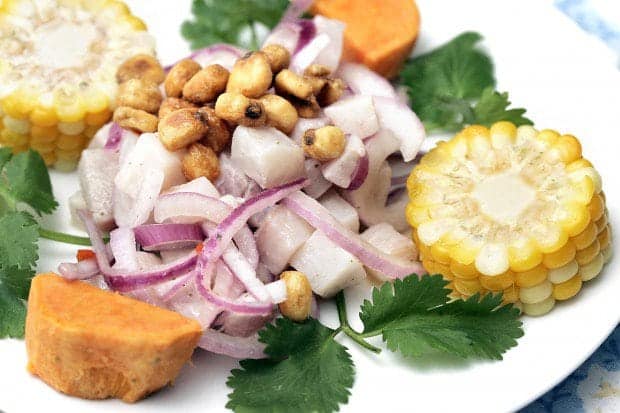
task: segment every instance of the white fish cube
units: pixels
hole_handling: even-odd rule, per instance
[[[250,177],[256,181],[263,188],[268,188],[287,183],[304,176],[304,154],[302,149],[276,128],[253,128],[238,126],[233,134],[231,152],[231,160],[237,165]]]
[[[379,129],[379,122],[376,113],[372,97],[370,96],[357,95],[349,98],[342,99],[331,105],[324,108],[324,112],[329,119],[346,133],[356,135],[362,139],[374,135]]]
[[[100,228],[104,230],[108,230],[112,228],[114,223],[113,216],[113,204],[112,200],[114,187],[114,178],[118,171],[119,167],[119,155],[115,152],[103,149],[88,149],[83,152],[79,163],[78,170],[81,192],[87,208],[92,214],[95,221]]]
[[[371,226],[361,234],[361,238],[379,250],[387,254],[401,259],[405,262],[409,262],[416,261],[417,255],[417,248],[411,239],[396,231],[393,226],[387,223],[382,223]],[[368,274],[380,280],[388,280],[387,276],[367,267]]]
[[[366,273],[362,264],[356,257],[336,245],[320,231],[315,231],[302,247],[292,257],[290,263],[295,269],[305,274],[309,281],[314,292],[323,297],[331,297],[341,290],[358,283],[366,277]]]
[[[318,200],[331,214],[339,222],[356,233],[359,231],[359,216],[356,209],[348,202],[344,199],[334,190],[330,190]]]
[[[306,242],[313,232],[313,228],[304,220],[285,207],[281,206],[274,206],[266,215],[256,233],[257,246],[260,256],[260,260],[272,274],[280,274],[286,267],[293,254]]]

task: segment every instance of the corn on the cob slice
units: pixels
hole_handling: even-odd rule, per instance
[[[430,273],[441,273],[450,283],[454,297],[467,297],[477,293],[504,292],[504,301],[516,303],[527,315],[541,315],[551,310],[557,300],[568,300],[579,292],[583,283],[597,276],[611,255],[611,235],[600,176],[589,161],[583,158],[579,141],[571,135],[561,135],[551,130],[538,131],[529,126],[516,127],[510,122],[498,122],[489,129],[481,126],[469,126],[449,141],[440,143],[423,157],[406,182],[410,198],[407,210],[407,217],[424,266]]]
[[[10,146],[15,153],[31,147],[40,152],[48,165],[53,165],[59,169],[73,169],[82,150],[99,127],[109,120],[117,89],[116,72],[118,66],[129,57],[142,53],[154,55],[154,42],[141,20],[133,16],[125,4],[115,0],[0,0],[0,146]]]

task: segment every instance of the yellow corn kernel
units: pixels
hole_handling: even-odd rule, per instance
[[[543,281],[543,282],[535,286],[531,287],[521,287],[519,294],[520,301],[526,304],[532,304],[540,302],[544,300],[548,297],[552,295],[553,290],[553,286],[551,282],[547,281]]]
[[[592,199],[595,194],[595,185],[593,181],[590,176],[584,175],[579,180],[571,182],[574,190],[575,190],[575,197],[572,199],[576,202],[581,203],[588,206]]]
[[[82,119],[85,114],[85,106],[82,97],[75,88],[66,87],[55,90],[54,97],[54,109],[60,122],[76,122]]]
[[[452,258],[457,262],[464,265],[468,265],[474,263],[479,251],[480,251],[481,245],[475,243],[468,239],[465,239],[454,247],[451,252]]]
[[[43,159],[43,160],[48,167],[53,165],[56,161],[56,156],[55,152],[51,151],[53,152],[42,153],[41,155]]]
[[[588,281],[598,276],[602,269],[605,262],[605,258],[603,254],[599,253],[598,255],[587,264],[580,266],[578,274],[583,281]],[[611,248],[608,249],[611,250]]]
[[[86,126],[83,132],[83,133],[89,140],[90,141],[93,136],[98,132],[101,127],[99,126]]]
[[[600,245],[598,239],[595,240],[591,245],[584,249],[577,251],[575,258],[577,262],[580,266],[587,264],[593,260],[600,251]]]
[[[59,132],[57,128],[53,126],[52,127],[48,127],[33,125],[30,132],[31,136],[31,142],[51,142],[55,140],[59,136]]]
[[[439,241],[431,246],[430,251],[431,249],[431,255],[436,262],[443,264],[450,265],[450,252],[448,248]]]
[[[462,279],[473,279],[477,278],[479,274],[476,268],[474,263],[467,265],[462,264],[456,261],[451,261],[450,265],[450,269],[452,273],[456,277]]]
[[[491,291],[501,291],[506,289],[513,285],[515,281],[515,275],[511,270],[506,272],[495,276],[490,276],[480,275],[479,279],[482,286],[487,289]]]
[[[546,254],[551,253],[556,251],[566,244],[569,237],[566,231],[556,226],[549,226],[546,231],[536,232],[533,233],[534,239],[538,247],[541,252]]]
[[[525,287],[529,288],[539,284],[546,280],[548,275],[548,269],[543,265],[541,264],[536,267],[530,270],[524,272],[516,273],[515,282],[517,286],[521,287]]]
[[[553,297],[557,300],[566,300],[575,296],[580,290],[582,285],[582,281],[581,276],[577,275],[562,283],[554,285],[553,290]]]
[[[603,216],[605,208],[603,198],[600,194],[595,194],[592,198],[590,204],[588,205],[588,209],[590,213],[591,220],[597,221]]]
[[[477,279],[466,280],[464,279],[454,278],[454,288],[465,297],[468,297],[477,293],[480,292],[482,287],[480,281]]]
[[[112,113],[107,107],[103,110],[98,112],[91,112],[87,114],[84,120],[87,126],[99,126],[104,124],[111,119]]]
[[[451,281],[454,277],[450,271],[448,266],[447,265],[435,262],[434,268],[434,272],[440,274],[446,279]]]
[[[608,224],[607,214],[603,214],[600,219],[595,222],[597,227],[597,232],[600,234],[605,228]]]
[[[62,122],[58,123],[57,127],[61,134],[68,135],[78,135],[84,131],[85,126],[84,121],[80,120],[75,122]]]
[[[26,92],[22,89],[20,89],[3,98],[1,104],[2,102],[2,111],[7,115],[14,118],[19,119],[24,119],[28,118],[28,115],[33,108],[33,102],[29,100],[25,94]]]
[[[413,227],[417,228],[422,224],[431,220],[431,218],[428,213],[428,207],[420,207],[409,203],[406,208],[406,215],[408,223]]]
[[[508,247],[508,254],[511,270],[518,272],[528,271],[541,263],[543,259],[543,254],[537,247],[534,242],[529,240],[525,241],[522,240]]]
[[[38,142],[31,142],[29,147],[41,154],[42,154],[54,151],[56,147],[55,143],[53,141],[51,142],[44,142],[40,141]]]
[[[590,221],[590,213],[586,207],[577,203],[572,202],[562,207],[563,216],[560,220],[561,225],[568,235],[572,237],[582,232],[586,228]]]
[[[34,125],[42,127],[52,127],[58,123],[58,119],[53,108],[48,108],[39,106],[34,108],[30,114],[30,122]]]
[[[56,148],[56,151],[57,161],[61,161],[77,162],[80,156],[81,152],[81,148],[80,148],[73,150],[67,151]]]
[[[76,168],[77,164],[77,159],[73,160],[71,160],[57,159],[55,163],[54,164],[54,168],[62,172],[68,172],[72,171]]]
[[[551,295],[543,301],[536,303],[529,304],[527,303],[522,303],[523,313],[530,316],[540,316],[545,314],[552,310],[555,304],[555,298]]]
[[[3,121],[4,128],[9,129],[18,134],[22,134],[27,135],[30,130],[30,124],[27,119],[19,119],[13,118],[9,116],[4,116]]]
[[[567,164],[574,162],[582,157],[582,148],[580,143],[578,139],[571,135],[562,135],[556,143],[555,142],[554,148],[558,150],[561,161]]]
[[[130,25],[133,28],[137,30],[145,30],[148,28],[147,27],[143,20],[133,15],[126,15],[121,18],[120,21]]]
[[[557,143],[560,137],[559,133],[557,131],[549,129],[545,129],[545,130],[540,131],[537,136],[537,140],[541,142],[545,143],[550,146],[552,146]]]
[[[604,263],[605,263],[609,262],[613,255],[613,250],[610,244],[609,246],[601,251],[601,254],[603,258]]]
[[[602,250],[606,248],[610,245],[611,235],[611,231],[609,227],[609,225],[606,225],[604,229],[598,236],[598,240],[600,245],[600,249]]]
[[[591,222],[582,233],[577,235],[571,239],[577,249],[583,249],[590,245],[593,242],[597,235],[597,228],[594,222]]]
[[[513,123],[505,121],[501,121],[493,124],[490,129],[490,132],[492,143],[496,136],[502,136],[506,137],[512,141],[516,138],[517,132],[517,128]]]
[[[102,91],[97,88],[92,88],[92,87],[82,91],[83,95],[84,109],[88,114],[93,113],[100,113],[108,111],[110,104],[108,96]]]
[[[2,135],[2,140],[7,146],[16,147],[22,146],[28,144],[28,135],[18,134],[10,130],[11,129],[4,128],[1,133]]]
[[[574,244],[569,240],[563,247],[556,251],[545,255],[542,261],[546,267],[551,269],[560,267],[568,263],[574,259],[576,252],[576,248]]]
[[[576,261],[577,260],[573,260],[561,267],[549,270],[548,276],[548,280],[555,284],[558,284],[564,282],[572,277],[578,273],[579,267]]]
[[[580,169],[593,167],[592,163],[587,160],[588,159],[581,158],[567,165],[566,168],[567,172],[573,172]]]
[[[85,138],[81,135],[67,135],[61,134],[58,138],[56,144],[59,149],[63,151],[72,151],[77,149],[80,150],[84,145]]]
[[[517,286],[513,285],[503,290],[503,302],[504,304],[509,303],[515,303],[519,298],[519,289]]]
[[[11,147],[13,155],[18,154],[27,151],[29,148],[27,144],[23,145],[19,145]]]

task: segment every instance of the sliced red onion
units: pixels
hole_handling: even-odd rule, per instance
[[[296,47],[293,51],[295,53],[299,51],[305,47],[316,35],[316,27],[313,21],[308,19],[298,19],[296,23],[299,28],[301,29]]]
[[[104,146],[105,149],[112,150],[116,150],[120,148],[120,144],[123,136],[123,130],[117,122],[113,122],[109,130],[108,138]]]
[[[136,239],[145,251],[157,251],[175,249],[179,249],[191,247],[204,240],[204,234],[200,225],[196,224],[144,224],[133,229]]]
[[[76,263],[61,263],[58,268],[59,273],[65,278],[72,280],[84,280],[92,277],[99,274],[99,268],[97,264],[96,259],[86,259],[88,260],[83,260]]]
[[[197,254],[194,250],[188,255],[170,263],[161,265],[151,269],[142,271],[128,271],[112,269],[107,258],[106,247],[104,243],[99,230],[93,220],[92,216],[86,211],[80,209],[79,214],[85,225],[90,238],[93,249],[96,255],[98,265],[107,282],[113,290],[124,292],[130,291],[147,286],[169,280],[194,268],[197,261]]]
[[[292,0],[286,10],[281,19],[282,22],[291,22],[295,21],[307,10],[312,6],[313,0]]]
[[[213,222],[220,222],[231,212],[231,207],[225,203],[218,199],[190,192],[178,192],[176,193],[163,195],[158,198],[155,204],[154,211],[154,220],[158,223],[169,221],[180,223],[195,223],[207,220]]]
[[[271,297],[265,286],[257,277],[256,272],[245,256],[236,248],[232,245],[229,245],[221,256],[223,260],[238,280],[246,287],[247,291],[255,297],[258,302],[267,302],[271,301]]]
[[[274,44],[279,45],[287,49],[291,55],[296,51],[303,30],[302,26],[294,21],[286,22],[283,21],[276,26],[264,41],[263,46]]]
[[[371,70],[362,64],[346,62],[341,64],[336,75],[341,78],[354,93],[357,94],[372,96],[380,96],[397,100],[398,96],[392,85],[387,79]]]
[[[202,336],[198,343],[198,347],[202,348],[213,353],[225,355],[239,359],[259,359],[267,357],[264,355],[265,344],[258,341],[258,333],[248,337],[240,337],[232,336],[212,329],[208,329],[204,331]]]
[[[233,237],[246,223],[251,216],[276,203],[288,195],[302,188],[306,183],[306,179],[300,179],[287,184],[265,190],[255,197],[249,199],[235,209],[213,230],[204,246],[198,262],[197,269],[198,274],[196,280],[197,289],[206,300],[230,311],[249,314],[266,314],[272,311],[272,303],[240,303],[218,296],[205,286],[205,282],[210,283],[218,260],[222,255],[230,243]]]
[[[245,50],[226,44],[215,44],[205,48],[195,51],[186,57],[195,61],[204,67],[213,64],[219,64],[229,70],[231,70],[235,62],[247,52]],[[170,70],[177,62],[175,64],[165,67],[166,71]]]
[[[315,37],[304,47],[300,50],[291,58],[290,69],[298,73],[302,73],[309,66],[315,62],[322,53],[330,45],[330,37],[326,34],[320,34]]]
[[[286,284],[284,280],[278,280],[265,285],[265,287],[269,294],[273,303],[278,304],[285,301],[287,298],[287,291]]]
[[[282,203],[328,237],[333,242],[356,257],[366,266],[389,275],[394,278],[402,278],[413,273],[420,275],[427,273],[419,263],[403,262],[380,251],[360,238],[359,234],[356,234],[335,220],[327,210],[315,200],[300,192],[296,192],[286,197]]]
[[[124,227],[120,227],[110,232],[110,244],[115,261],[115,268],[120,270],[135,271],[139,269],[135,235],[131,228]]]
[[[257,268],[259,261],[259,255],[256,242],[254,235],[250,229],[246,224],[233,238],[234,242],[241,253],[247,260],[253,269]]]
[[[349,185],[347,189],[352,190],[358,189],[365,181],[368,175],[369,169],[369,159],[367,154],[365,153],[358,161],[357,165],[354,171]]]
[[[324,35],[329,36],[329,42],[328,46],[322,49],[319,54],[313,62],[314,63],[327,67],[333,72],[338,68],[343,49],[343,40],[345,27],[344,23],[336,19],[331,19],[317,14],[313,19],[314,24],[316,28],[317,37]]]
[[[380,127],[387,130],[391,131],[400,142],[400,151],[405,162],[413,160],[418,152],[426,135],[424,127],[422,123],[411,109],[396,98],[374,97],[373,100]]]
[[[186,274],[179,276],[174,282],[169,289],[162,293],[161,297],[164,302],[169,301],[185,286],[192,281],[195,276],[195,272],[191,271]]]

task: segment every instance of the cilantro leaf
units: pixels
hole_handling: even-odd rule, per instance
[[[0,147],[0,171],[12,156],[12,151],[10,148],[4,147]]]
[[[507,109],[511,102],[508,101],[508,92],[500,93],[489,87],[484,90],[479,100],[473,108],[475,123],[487,126],[489,126],[498,121],[502,120],[509,121],[518,126],[528,124],[532,124],[531,120],[523,116],[527,110],[520,108]]]
[[[256,22],[264,25],[271,29],[278,23],[289,3],[287,0],[193,0],[192,7],[193,20],[184,22],[181,28],[181,33],[190,43],[191,49],[198,49],[216,43],[224,43],[235,44],[247,49],[258,49],[260,45],[259,35],[257,31]]]
[[[411,59],[406,63],[400,75],[400,82],[406,86],[412,102],[412,107],[423,122],[427,130],[441,130],[454,132],[469,124],[480,123],[488,126],[496,120],[513,120],[519,125],[532,122],[522,116],[525,110],[521,109],[506,110],[508,105],[507,96],[493,92],[495,86],[494,67],[490,57],[477,46],[483,37],[477,32],[465,32],[443,45],[430,52]],[[473,106],[474,101],[479,101],[478,105]],[[501,106],[504,101],[506,106]]]
[[[362,306],[360,317],[364,325],[364,334],[381,334],[389,349],[393,351],[400,351],[404,356],[415,357],[434,352],[440,352],[452,354],[465,358],[474,357],[501,359],[503,352],[517,344],[515,339],[523,335],[518,310],[511,305],[501,306],[501,294],[480,296],[475,295],[466,300],[457,300],[449,302],[447,283],[440,275],[418,277],[413,275],[402,280],[396,280],[393,285],[387,283],[373,291],[372,302],[366,300]]]
[[[0,232],[3,234],[0,237],[0,268],[6,269],[14,267],[20,270],[29,270],[33,269],[38,258],[38,249],[37,242],[39,237],[38,230],[38,225],[30,214],[23,212],[10,212],[0,218]]]
[[[232,371],[226,384],[234,390],[229,395],[227,407],[237,412],[288,412],[293,409],[297,412],[328,412],[337,411],[339,403],[347,403],[354,378],[354,366],[347,349],[333,339],[335,331],[324,326],[314,319],[310,319],[300,325],[285,318],[280,318],[260,332],[260,341],[267,344],[265,351],[270,358],[262,360],[244,360],[240,362],[241,368]]]
[[[37,213],[51,213],[58,205],[53,196],[50,178],[46,167],[40,155],[33,151],[29,150],[7,159],[5,153],[0,154],[0,163],[4,162],[1,173],[0,180],[0,184],[1,194],[6,198],[10,198],[10,203],[21,202],[27,204],[33,208]]]
[[[4,270],[0,269],[0,338],[8,337],[19,338],[23,337],[25,324],[26,310],[25,302],[18,296],[15,293],[11,287],[4,282]]]

